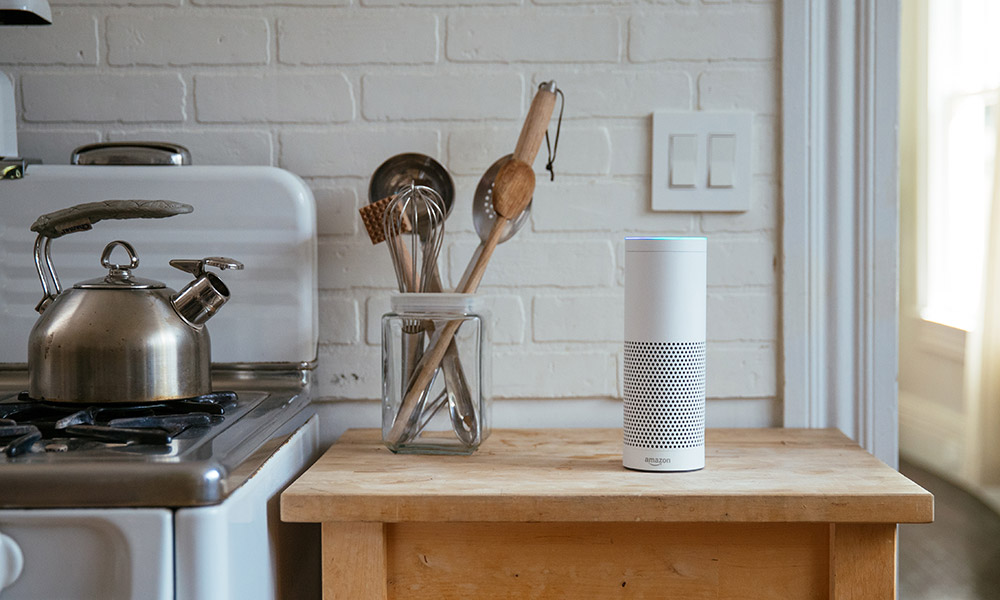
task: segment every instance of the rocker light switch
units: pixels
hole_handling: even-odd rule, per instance
[[[684,187],[690,188],[695,186],[696,179],[697,153],[697,135],[671,135],[670,140],[670,150],[669,154],[670,170],[670,186],[675,188]]]
[[[708,188],[730,188],[734,187],[735,171],[736,143],[735,135],[710,135],[708,142],[709,167]]]
[[[654,211],[700,212],[740,212],[749,210],[751,205],[752,163],[751,149],[753,145],[752,132],[753,114],[748,112],[668,111],[655,111],[652,116],[651,207]]]

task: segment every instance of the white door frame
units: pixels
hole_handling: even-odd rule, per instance
[[[899,0],[786,0],[783,5],[782,96],[782,320],[784,426],[789,427],[837,427],[894,468],[898,461],[897,369],[898,361],[898,174],[897,164]]]

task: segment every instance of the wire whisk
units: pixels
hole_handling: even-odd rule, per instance
[[[443,200],[439,193],[430,187],[413,184],[408,185],[397,191],[383,213],[383,229],[395,271],[400,293],[440,291],[440,279],[437,262],[443,242],[445,213]]]

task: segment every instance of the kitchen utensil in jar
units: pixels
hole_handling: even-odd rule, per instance
[[[443,198],[434,190],[426,186],[419,186],[412,183],[400,190],[386,206],[383,218],[383,230],[392,258],[401,292],[439,292],[441,288],[437,265],[444,229]],[[444,392],[456,434],[471,444],[478,436],[478,427],[468,385],[456,349],[449,345],[442,367],[445,383]],[[404,391],[423,352],[425,335],[433,332],[434,326],[432,321],[417,319],[403,321],[401,360],[402,377],[400,381]],[[403,439],[410,439],[420,433],[420,415],[440,407],[443,402],[426,404],[414,412],[404,431]]]
[[[454,201],[454,183],[448,171],[439,163],[429,156],[418,153],[404,153],[393,156],[382,163],[374,172],[369,183],[369,204],[359,210],[364,224],[374,244],[380,243],[385,237],[382,223],[386,205],[391,201],[392,197],[412,186],[429,189],[437,193],[444,220],[450,214]],[[428,291],[441,291],[440,277],[436,267],[431,273],[431,280],[427,282]],[[428,237],[431,221],[424,219],[417,233],[423,238]],[[412,225],[404,220],[399,224],[401,229],[409,229]]]
[[[392,197],[411,188],[428,189],[437,194],[437,201],[443,215],[441,222],[447,219],[455,202],[455,185],[447,169],[434,159],[424,154],[409,152],[391,157],[377,167],[368,184],[368,204],[359,211],[373,244],[381,242],[385,237],[385,230],[381,227],[386,207]],[[431,278],[427,283],[427,291],[441,292],[441,278],[436,267],[430,272]],[[416,233],[425,241],[430,234],[433,224],[429,219],[423,219],[418,225]],[[399,224],[400,230],[412,228],[412,223],[404,221]]]
[[[493,190],[497,175],[504,164],[513,158],[513,154],[508,154],[495,161],[483,175],[477,185],[475,192],[473,206],[473,223],[479,238],[484,242],[488,237],[496,218],[496,214],[493,204]],[[528,219],[531,211],[531,201],[515,219],[507,223],[505,231],[498,243],[503,243],[517,233]],[[549,156],[546,168],[554,179],[554,163],[561,129],[562,111],[561,107],[554,142],[549,147],[548,132],[545,132],[546,145],[549,151]],[[540,85],[539,89],[545,89],[562,97],[562,91],[556,87],[554,80]]]
[[[458,289],[463,288],[471,275],[472,268],[477,264],[492,229],[497,220],[497,214],[493,205],[494,188],[497,176],[502,166],[514,158],[512,154],[508,154],[493,163],[481,178],[477,186],[473,202],[473,222],[480,241],[469,262],[465,272],[459,281]],[[503,243],[513,237],[523,226],[527,222],[530,215],[531,201],[515,219],[506,221],[503,232],[497,243]]]
[[[40,216],[30,228],[38,234],[34,248],[36,267],[44,296],[35,309],[41,314],[28,336],[29,395],[35,399],[57,402],[109,403],[114,402],[150,402],[199,396],[211,392],[211,356],[209,335],[204,323],[229,299],[229,290],[222,281],[205,268],[243,269],[241,262],[221,257],[169,261],[172,266],[192,274],[195,278],[178,293],[161,283],[137,277],[132,272],[140,263],[133,245],[119,239],[105,246],[100,264],[108,270],[107,275],[78,283],[63,291],[51,259],[51,241],[69,233],[90,229],[102,219],[164,218],[193,211],[190,205],[160,200],[111,200],[80,205]],[[126,262],[114,262],[113,255],[117,249],[126,254]]]
[[[492,204],[496,217],[486,238],[482,243],[482,250],[474,256],[458,291],[468,293],[477,289],[489,258],[498,243],[510,234],[511,223],[519,218],[530,203],[534,185],[534,172],[531,165],[535,160],[554,108],[557,89],[554,80],[540,85],[534,97],[512,157],[500,164],[492,188]]]
[[[437,161],[431,157],[420,153],[401,153],[393,156],[383,162],[373,173],[370,179],[368,194],[370,203],[375,203],[384,198],[390,197],[410,185],[425,186],[435,191],[440,196],[445,219],[450,214],[454,202],[455,190],[453,181],[447,170]]]
[[[502,157],[493,163],[480,179],[475,192],[473,204],[473,223],[481,242],[474,252],[460,281],[458,289],[465,287],[472,274],[472,270],[479,262],[487,241],[493,228],[497,221],[497,213],[494,206],[495,183],[501,168],[515,157],[513,153]],[[531,201],[530,196],[528,202],[516,217],[505,222],[503,231],[497,243],[503,243],[515,235],[527,221],[530,215]],[[556,87],[554,80],[540,85],[536,98],[542,97],[546,103],[550,101],[554,110],[555,94],[563,93]],[[540,145],[542,136],[547,134],[544,130],[540,133],[534,128],[533,133],[538,139],[524,140],[525,147],[534,147],[536,155]],[[555,150],[552,149],[547,169],[551,170]],[[547,95],[541,96],[542,91],[552,93],[551,97]],[[526,121],[522,134],[529,127]],[[557,130],[555,143],[558,143],[559,134]],[[528,120],[533,117],[530,110]],[[530,158],[533,163],[534,154]],[[520,138],[518,144],[523,143]]]
[[[385,206],[382,223],[384,235],[394,268],[400,293],[426,292],[432,280],[437,277],[437,260],[443,239],[444,214],[442,209],[443,203],[439,194],[429,187],[411,183],[399,190]],[[425,325],[420,319],[407,319],[402,322],[401,340],[400,385],[405,388],[423,351]],[[416,426],[415,422],[407,425],[407,431],[411,432]],[[414,415],[414,420],[420,416],[418,411]]]
[[[493,190],[493,206],[498,216],[487,239],[483,242],[481,252],[477,252],[457,292],[470,293],[477,289],[493,251],[504,233],[508,222],[517,218],[530,203],[534,186],[534,172],[531,165],[536,157],[553,111],[556,98],[556,87],[553,81],[540,84],[530,107],[511,160],[503,164],[498,171]],[[414,410],[421,406],[437,368],[444,357],[447,348],[461,323],[460,321],[449,321],[444,328],[436,332],[430,346],[417,366],[414,377],[400,407],[401,422],[392,428],[390,435],[395,438],[403,432],[403,424],[409,421]]]
[[[400,292],[427,292],[435,279],[439,279],[437,272],[437,261],[443,241],[445,215],[441,196],[432,188],[411,183],[396,193],[387,205],[383,214],[383,229],[396,274]]]
[[[445,220],[449,214],[454,202],[454,186],[451,176],[443,166],[431,157],[417,153],[404,153],[393,156],[382,163],[372,175],[369,186],[369,204],[360,210],[363,222],[374,244],[379,243],[385,239],[385,232],[381,225],[386,206],[390,202],[393,195],[411,185],[427,187],[439,194]],[[446,400],[456,433],[469,443],[478,438],[478,425],[470,397],[470,392],[456,349],[450,343],[441,366],[446,384],[442,397],[424,406],[424,412],[441,408]],[[427,282],[427,291],[442,292],[442,286],[439,274],[436,268],[430,271],[431,280]],[[425,219],[417,231],[422,240],[427,237],[429,221]],[[400,230],[411,228],[412,224],[404,218],[398,225]],[[410,371],[414,361],[407,364],[405,368]]]
[[[484,174],[477,185],[473,205],[473,223],[476,231],[481,241],[486,241],[497,217],[493,205],[493,194],[496,177],[501,167],[513,158],[513,154],[508,154],[495,161]],[[502,243],[508,240],[520,230],[527,221],[530,215],[531,201],[517,217],[506,224],[504,232],[497,243]]]

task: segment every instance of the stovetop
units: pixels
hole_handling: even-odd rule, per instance
[[[0,396],[0,455],[12,459],[25,455],[51,453],[94,454],[122,452],[142,456],[152,456],[171,452],[175,442],[205,438],[228,417],[236,418],[254,406],[254,400],[230,391],[222,391],[191,398],[149,403],[110,403],[88,404],[55,403],[33,399],[25,392],[16,395]]]
[[[166,429],[170,439],[144,439],[101,441],[51,431],[51,417],[41,419],[42,440],[32,440],[27,448],[10,451],[6,447],[14,438],[8,436],[0,442],[6,449],[0,453],[0,508],[83,507],[180,507],[220,503],[253,474],[280,445],[314,413],[309,406],[308,379],[303,373],[292,372],[214,379],[216,388],[223,386],[233,394],[223,394],[193,412],[202,416]],[[131,410],[106,404],[89,411],[86,406],[70,407],[55,406],[55,413],[66,412],[61,418],[87,421],[87,411],[94,423],[80,423],[74,426],[105,428],[108,424],[143,430],[136,421],[116,421],[120,419],[137,419],[151,411],[139,408],[139,414],[128,415]],[[11,411],[18,426],[25,426],[14,410],[27,406],[17,390],[0,390],[0,418]],[[153,438],[165,431],[146,428]]]

